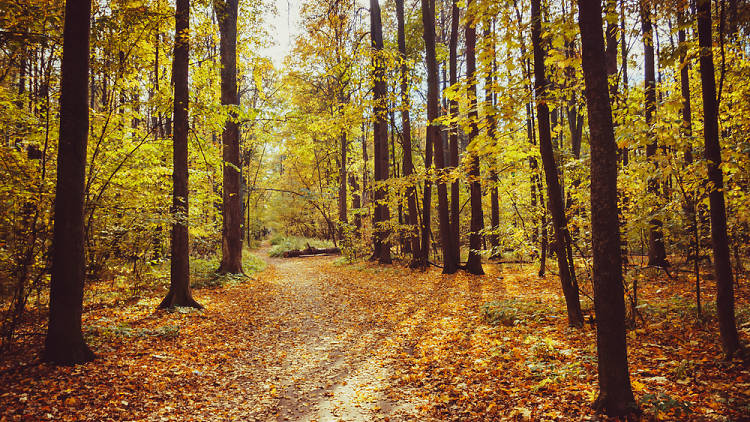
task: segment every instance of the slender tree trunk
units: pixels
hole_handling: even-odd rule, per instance
[[[690,63],[687,58],[686,31],[682,26],[687,20],[683,11],[678,16],[678,21],[680,25],[678,32],[678,43],[681,50],[680,61],[680,81],[682,101],[682,132],[688,141],[684,153],[685,164],[689,166],[694,160],[692,146],[690,139],[692,138],[692,112],[691,108],[689,75]],[[699,265],[699,250],[700,246],[696,210],[696,192],[692,190],[685,192],[685,202],[683,208],[685,218],[691,238],[691,249],[695,258],[693,263],[696,280],[696,306],[698,315],[701,316],[701,299]]]
[[[375,181],[381,183],[388,179],[388,166],[387,111],[386,103],[387,99],[387,87],[385,79],[385,59],[382,55],[383,46],[382,27],[380,12],[380,7],[377,0],[370,0],[371,18],[371,40],[374,51],[374,69],[373,73],[374,87],[373,93],[375,122],[374,123]],[[386,188],[381,185],[376,187],[374,198],[376,202],[374,226],[375,237],[374,242],[375,246],[373,258],[382,263],[391,263],[390,246],[388,239],[389,231],[386,227],[390,218],[389,210],[386,202]]]
[[[654,140],[646,146],[646,158],[652,162],[658,146],[651,129],[653,122],[653,115],[656,109],[656,89],[654,55],[653,33],[650,6],[646,0],[641,0],[641,14],[644,49],[645,114],[646,125],[648,126],[649,136]],[[648,257],[648,265],[665,267],[669,265],[666,259],[666,254],[663,236],[662,221],[654,216],[650,221]],[[648,178],[648,193],[656,199],[659,194],[659,182],[658,175]]]
[[[639,411],[632,392],[629,375],[626,338],[624,292],[621,268],[619,223],[617,213],[617,148],[615,143],[606,72],[606,61],[602,29],[601,4],[599,0],[579,0],[579,24],[582,42],[582,62],[585,84],[585,93],[589,116],[589,127],[591,135],[591,199],[594,301],[597,323],[597,341],[599,393],[593,407],[611,416],[624,416]]]
[[[485,79],[485,95],[487,122],[487,133],[491,143],[495,145],[497,141],[495,138],[496,134],[496,123],[495,116],[493,87],[494,83],[495,59],[496,53],[495,48],[494,27],[494,19],[488,19],[485,23],[484,34],[492,62],[488,64],[488,70]],[[491,212],[490,218],[492,234],[489,237],[491,248],[491,257],[496,258],[500,256],[499,236],[497,232],[499,228],[499,207],[498,176],[496,166],[496,160],[490,156],[490,190]]]
[[[89,125],[88,90],[89,64],[89,40],[91,0],[66,0],[63,51],[61,70],[60,117],[57,182],[54,212],[54,222],[48,329],[42,359],[47,362],[69,365],[91,361],[95,356],[84,340],[81,325],[83,294],[85,278],[84,233],[84,195],[87,141]]]
[[[579,300],[578,286],[575,281],[573,269],[568,264],[565,245],[568,239],[567,226],[557,169],[551,139],[549,115],[549,110],[546,103],[547,83],[544,66],[545,54],[542,44],[541,29],[540,0],[532,0],[531,4],[532,24],[532,39],[534,55],[534,66],[537,116],[538,124],[540,152],[546,179],[550,212],[552,216],[555,238],[558,246],[557,255],[561,284],[566,301],[569,325],[576,327],[583,327],[583,318]]]
[[[460,262],[460,189],[458,177],[451,183],[450,214],[451,233],[453,242],[453,249],[456,263]],[[451,87],[459,81],[457,75],[458,71],[457,60],[458,54],[457,50],[459,31],[459,8],[457,4],[457,0],[452,0],[451,5],[451,29],[449,41],[449,75]],[[449,129],[449,147],[450,167],[455,170],[459,165],[458,129],[456,124],[452,124]],[[449,100],[449,112],[452,118],[456,118],[459,113],[459,103],[457,98]]]
[[[478,123],[476,76],[476,56],[475,52],[476,36],[476,28],[473,15],[472,0],[467,1],[467,22],[465,27],[467,80],[469,85],[467,92],[468,96],[469,110],[468,116],[471,124],[471,130],[469,136],[469,167],[468,172],[470,189],[471,217],[468,260],[465,268],[469,273],[479,275],[484,274],[481,261],[482,236],[480,232],[484,229],[484,218],[482,206],[482,198],[479,159],[478,154],[475,150],[477,145],[471,145],[479,134]]]
[[[172,308],[178,306],[202,308],[193,298],[190,286],[189,273],[188,199],[188,133],[189,129],[188,110],[189,93],[188,88],[189,30],[189,15],[190,7],[189,0],[176,0],[176,24],[173,66],[174,98],[173,159],[174,163],[173,176],[173,200],[172,209],[174,221],[172,225],[171,242],[171,275],[169,292],[160,304],[158,308]]]
[[[354,218],[355,233],[358,237],[361,229],[361,219],[360,215],[358,211],[361,206],[361,198],[359,192],[359,187],[356,176],[352,173],[348,175],[350,188],[352,192],[352,207],[355,211]]]
[[[718,106],[717,102],[712,49],[711,7],[710,0],[697,0],[697,17],[700,52],[700,68],[703,101],[705,157],[708,168],[708,182],[711,187],[709,194],[711,229],[711,236],[713,247],[714,269],[717,281],[717,310],[721,340],[725,355],[729,360],[737,353],[741,352],[735,317],[733,280],[727,231],[725,203],[723,192],[723,176],[721,168],[721,152],[718,128]]]
[[[219,269],[219,273],[230,273],[237,274],[242,273],[242,212],[240,184],[242,164],[240,160],[239,126],[237,122],[237,112],[231,109],[222,134],[223,156],[223,197],[222,210],[223,216],[222,239],[222,258]],[[237,34],[238,0],[215,0],[215,10],[218,17],[220,32],[221,82],[221,104],[230,107],[239,107],[239,101],[237,82]]]
[[[435,49],[435,20],[434,9],[430,0],[422,0],[422,16],[424,28],[423,36],[425,41],[428,92],[427,97],[427,116],[428,124],[427,133],[428,141],[434,148],[434,157],[437,173],[439,226],[440,236],[443,252],[443,274],[452,274],[457,271],[458,265],[453,248],[453,240],[451,234],[449,215],[449,208],[446,183],[443,176],[445,171],[443,142],[440,135],[440,127],[436,120],[440,117],[438,93],[439,89],[438,72]]]
[[[347,170],[346,166],[347,160],[347,137],[345,131],[340,134],[339,143],[340,156],[339,179],[338,206],[339,223],[343,228],[343,225],[348,223],[347,196]],[[339,237],[342,238],[343,234],[343,230],[340,230]]]
[[[417,204],[415,181],[411,180],[414,169],[412,158],[411,126],[410,117],[409,79],[406,53],[404,19],[404,0],[396,0],[396,6],[398,38],[398,45],[401,63],[400,69],[401,101],[402,137],[403,173],[409,184],[406,190],[408,213],[408,223],[410,227],[408,238],[413,257],[411,263],[412,268],[419,266],[420,245],[418,233]]]

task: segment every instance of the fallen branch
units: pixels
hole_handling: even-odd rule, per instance
[[[308,246],[306,249],[296,250],[291,250],[283,253],[283,257],[285,258],[302,257],[320,255],[336,254],[340,254],[341,250],[338,248],[329,248],[319,249]]]

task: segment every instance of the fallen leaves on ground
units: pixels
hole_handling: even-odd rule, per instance
[[[40,324],[27,324],[22,347],[0,362],[0,420],[566,420],[579,420],[594,417],[590,406],[597,392],[595,332],[591,324],[582,330],[568,328],[556,277],[538,278],[531,267],[520,265],[486,266],[487,276],[441,275],[437,268],[424,272],[367,263],[342,265],[327,257],[287,260],[272,258],[266,271],[243,283],[194,292],[206,310],[154,311],[160,297],[91,308],[84,316],[85,333],[99,357],[94,363],[72,367],[53,367],[37,362],[42,340]],[[656,279],[641,286],[642,319],[628,335],[630,366],[635,394],[648,419],[738,420],[750,417],[750,371],[738,361],[722,362],[715,323],[701,323],[681,305],[691,300],[691,282]],[[738,291],[738,302],[746,307],[745,297]]]

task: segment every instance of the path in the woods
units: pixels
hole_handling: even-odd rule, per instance
[[[270,387],[272,399],[259,408],[258,419],[274,418],[278,420],[360,421],[386,419],[408,419],[415,407],[406,397],[391,397],[389,366],[377,353],[391,333],[390,327],[378,320],[378,315],[361,313],[368,308],[364,302],[355,308],[348,306],[352,301],[350,286],[335,273],[323,273],[320,266],[331,262],[330,257],[308,257],[295,259],[265,258],[268,266],[263,276],[264,281],[278,285],[278,293],[268,305],[273,326],[278,326],[278,330],[263,333],[266,337],[257,343],[266,345],[265,356],[274,360],[267,368],[265,383]],[[266,250],[259,253],[266,258]],[[370,307],[373,312],[378,308]]]

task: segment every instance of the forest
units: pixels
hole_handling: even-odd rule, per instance
[[[750,420],[750,1],[739,0],[0,0],[0,420],[302,420],[306,421],[509,420]]]

